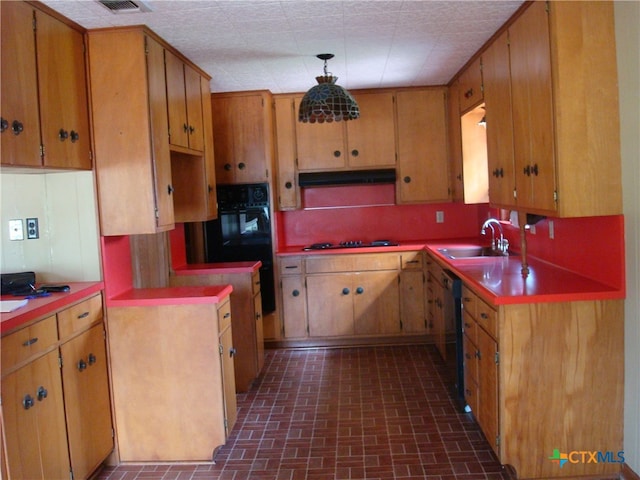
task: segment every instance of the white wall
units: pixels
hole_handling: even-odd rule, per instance
[[[640,139],[640,1],[616,1],[615,12],[620,98],[622,165],[624,212],[625,216],[627,295],[625,306],[625,388],[624,443],[625,461],[635,472],[640,474]]]
[[[93,171],[53,173],[16,173],[4,168],[0,175],[1,195],[0,239],[1,243],[0,272],[5,273],[24,271],[36,271],[37,282],[89,281],[100,280],[101,276],[98,226]],[[9,241],[9,219],[22,219],[25,232],[25,239],[21,241]],[[39,218],[40,239],[26,239],[25,219]]]

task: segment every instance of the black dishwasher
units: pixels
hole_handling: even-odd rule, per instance
[[[462,310],[462,282],[454,273],[449,270],[444,270],[442,276],[442,283],[446,291],[444,301],[444,313],[447,317],[445,320],[445,325],[453,325],[455,330],[455,388],[454,393],[455,399],[463,411],[467,411],[467,406],[464,393],[464,376],[463,353],[463,333]]]

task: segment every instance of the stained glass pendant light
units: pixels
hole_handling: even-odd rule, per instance
[[[298,114],[298,118],[300,122],[319,123],[357,119],[359,116],[359,108],[357,103],[351,94],[342,87],[336,84],[337,78],[327,71],[327,61],[335,56],[332,54],[318,54],[316,57],[324,61],[324,75],[316,77],[318,84],[310,89],[304,96],[301,102]]]

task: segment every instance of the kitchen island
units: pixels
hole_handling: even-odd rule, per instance
[[[236,418],[236,410],[231,317],[229,299],[233,288],[229,285],[216,286],[176,287],[127,290],[107,300],[108,332],[111,360],[112,390],[118,446],[119,460],[123,462],[156,461],[211,461],[217,449],[224,444]]]

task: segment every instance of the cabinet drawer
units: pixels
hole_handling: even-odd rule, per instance
[[[76,332],[84,329],[95,322],[102,320],[103,316],[102,299],[101,294],[98,294],[73,306],[62,311],[58,312],[58,327],[60,338],[64,338]]]
[[[1,339],[1,350],[2,370],[3,372],[32,356],[47,349],[58,341],[56,321],[55,315],[54,315],[6,336]]]
[[[281,257],[280,260],[280,275],[289,275],[298,274],[302,273],[303,267],[302,257]]]
[[[261,287],[259,271],[257,271],[252,274],[252,295],[255,295],[261,291]]]
[[[231,323],[231,304],[228,298],[225,302],[218,307],[218,323],[219,333],[224,332],[225,329],[228,328]]]
[[[365,255],[366,254],[347,254],[331,256],[313,257],[306,259],[306,269],[307,273],[347,272],[355,271],[386,270],[397,270],[399,266],[399,255],[395,254]]]
[[[463,284],[462,293],[462,304],[464,311],[470,315],[474,318],[476,318],[477,312],[477,306],[478,300],[476,295]]]
[[[497,312],[492,308],[485,302],[483,300],[477,299],[476,312],[477,314],[476,319],[479,325],[490,335],[495,339],[497,339],[497,329],[498,331],[497,322]]]
[[[401,268],[404,270],[422,270],[424,262],[422,252],[409,252],[401,254]]]

